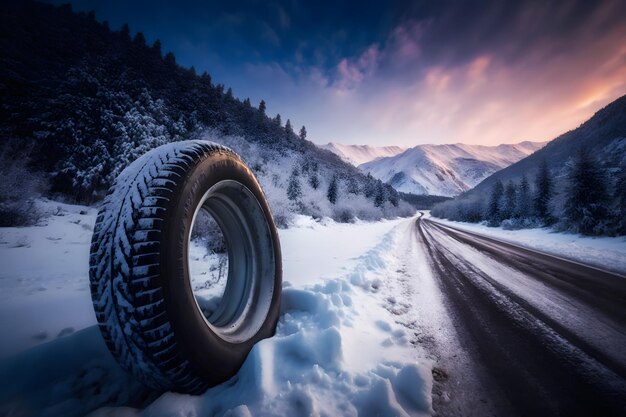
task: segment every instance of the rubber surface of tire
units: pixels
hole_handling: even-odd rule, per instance
[[[138,159],[120,174],[98,214],[92,241],[90,260],[90,289],[100,330],[109,349],[122,367],[148,385],[158,389],[197,394],[232,377],[238,371],[255,342],[274,335],[279,313],[282,274],[280,244],[268,204],[254,175],[239,157],[229,149],[207,141],[188,141],[171,143],[152,150]],[[211,186],[221,181],[235,182],[250,191],[256,200],[266,220],[264,241],[270,242],[270,265],[263,270],[272,276],[261,276],[262,280],[274,280],[267,315],[257,331],[245,340],[227,341],[212,330],[194,301],[187,263],[187,247],[196,205]]]

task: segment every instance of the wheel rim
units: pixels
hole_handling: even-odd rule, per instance
[[[267,317],[275,288],[275,257],[273,241],[268,221],[262,208],[254,194],[240,182],[226,179],[215,184],[201,198],[195,209],[187,241],[187,281],[194,293],[194,301],[205,322],[217,336],[231,343],[240,343],[251,339],[260,329]],[[207,317],[206,304],[203,311],[204,301],[193,288],[191,276],[192,271],[189,254],[192,232],[197,219],[203,209],[215,220],[225,239],[228,259],[227,279],[220,299]]]

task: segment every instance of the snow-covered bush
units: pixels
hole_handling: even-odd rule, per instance
[[[47,183],[44,176],[27,168],[24,152],[11,152],[6,147],[0,156],[0,227],[23,226],[35,224],[41,218],[41,213],[34,203],[34,199],[47,189]]]

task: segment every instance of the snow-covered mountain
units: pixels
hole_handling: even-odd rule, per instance
[[[330,143],[323,145],[319,145],[320,148],[328,150],[334,153],[347,162],[356,166],[384,157],[391,157],[406,151],[408,147],[392,146],[377,147],[368,145],[347,145],[330,142]]]
[[[526,142],[515,144],[504,144],[496,146],[469,145],[465,144],[439,145],[419,145],[394,156],[381,158],[359,165],[359,168],[377,178],[392,185],[399,191],[417,194],[423,194],[449,196],[454,196],[473,187],[495,172],[512,164],[531,154],[544,146],[547,142]]]

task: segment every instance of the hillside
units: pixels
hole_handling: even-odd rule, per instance
[[[0,118],[2,173],[16,179],[7,182],[0,196],[0,211],[6,212],[29,192],[12,192],[35,172],[48,186],[46,193],[61,195],[64,199],[91,204],[99,201],[122,169],[147,150],[171,141],[204,138],[233,146],[252,167],[267,192],[275,212],[329,216],[344,221],[357,217],[374,219],[411,213],[393,188],[365,175],[330,152],[320,149],[307,139],[303,128],[298,135],[288,119],[284,122],[279,115],[268,117],[263,100],[256,108],[248,99],[241,100],[222,85],[214,83],[208,73],[197,75],[194,68],[184,68],[178,65],[172,53],[163,54],[159,40],[148,46],[141,31],[132,36],[126,24],[120,31],[111,31],[106,22],[98,22],[93,13],[74,13],[69,5],[59,7],[30,1],[0,3],[0,50],[3,56],[0,71]],[[336,198],[327,199],[327,189],[334,183]],[[300,191],[287,195],[286,190],[291,182]],[[26,168],[21,166],[26,158],[29,164]],[[35,188],[26,181],[26,188]]]
[[[339,156],[343,160],[355,166],[357,166],[384,157],[391,157],[403,152],[408,148],[397,146],[385,146],[355,145],[347,145],[332,142],[318,147],[328,150]]]
[[[546,143],[538,142],[523,142],[518,144],[509,145],[487,146],[459,144],[447,145],[419,145],[392,157],[378,159],[359,166],[360,169],[393,186],[396,190],[408,193],[427,195],[455,196],[471,188],[493,173],[516,162],[541,148]]]
[[[626,235],[626,96],[622,96],[599,111],[577,128],[558,137],[536,152],[512,165],[497,172],[485,179],[475,187],[453,200],[438,204],[431,210],[434,216],[455,220],[476,222],[486,220],[491,227],[500,225],[510,228],[520,228],[542,226],[552,226],[557,229],[588,235]]]
[[[485,179],[471,192],[483,192],[488,189],[498,180],[505,182],[518,180],[524,175],[531,177],[536,175],[542,162],[546,162],[550,170],[556,173],[563,168],[568,160],[574,157],[580,149],[584,148],[604,166],[612,168],[626,168],[626,96],[622,96],[594,114],[590,119],[582,124],[577,128],[561,135],[549,142],[544,148]]]

